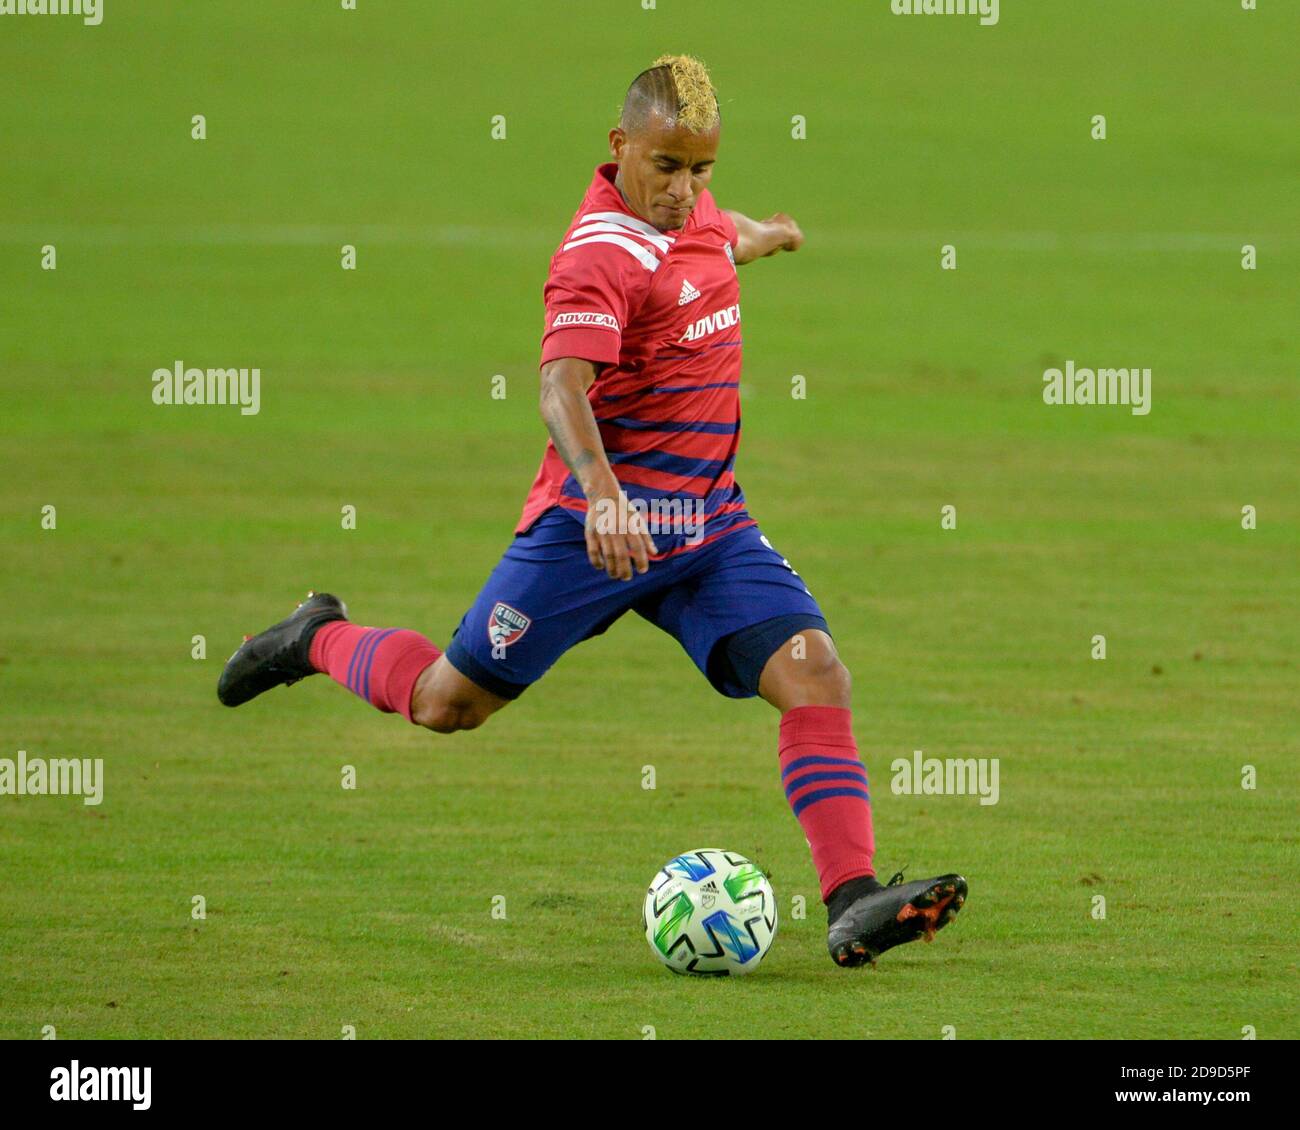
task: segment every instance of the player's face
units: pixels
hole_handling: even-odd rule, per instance
[[[684,226],[701,193],[710,180],[720,137],[720,127],[703,134],[673,127],[670,121],[657,114],[652,116],[645,127],[628,133],[618,127],[610,132],[611,152],[619,167],[616,183],[634,212],[660,230],[676,230]]]

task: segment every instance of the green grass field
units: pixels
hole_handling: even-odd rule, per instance
[[[724,1037],[1022,1038],[1297,1038],[1298,735],[1300,148],[1293,62],[1300,10],[1280,3],[1005,0],[995,28],[961,17],[896,17],[885,0],[794,6],[769,2],[436,3],[107,3],[99,28],[70,17],[0,17],[0,381],[2,385],[0,756],[103,758],[105,799],[0,796],[0,1037],[269,1038],[514,1037]],[[599,162],[626,83],[663,50],[701,55],[722,92],[723,143],[712,189],[723,208],[794,214],[808,239],[802,252],[742,267],[746,354],[741,480],[756,518],[820,598],[855,681],[856,734],[872,778],[879,870],[967,875],[971,901],[933,946],[908,946],[853,974],[831,965],[808,849],[778,785],[775,711],[717,697],[670,638],[633,616],[566,656],[543,682],[481,730],[442,738],[376,712],[322,678],[226,711],[214,695],[224,657],[316,586],[343,594],[361,623],[416,627],[442,645],[507,543],[546,438],[535,398],[546,262]],[[640,899],[656,868],[676,852],[714,843],[747,853],[769,872],[784,916],[774,949],[755,976],[712,983],[668,976],[640,937]],[[1043,404],[1042,371],[1062,362],[1152,368],[1152,412]],[[261,411],[153,405],[151,372],[175,363],[261,367]],[[918,748],[929,756],[1000,758],[1001,801],[892,795],[889,762]],[[340,270],[341,245],[357,246],[357,270]]]

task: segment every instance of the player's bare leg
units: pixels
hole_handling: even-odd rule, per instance
[[[875,851],[867,777],[853,738],[850,708],[851,680],[827,633],[809,628],[793,636],[769,658],[760,675],[758,694],[782,712],[780,754],[783,787],[810,844],[828,912],[828,950],[836,964],[846,967],[872,963],[885,949],[923,937],[928,941],[960,911],[967,894],[966,880],[956,873],[904,884],[901,871],[883,887],[875,876],[872,861]]]
[[[808,629],[795,635],[771,656],[764,667],[759,682],[759,695],[783,713],[800,706],[829,706],[847,709],[851,706],[851,676],[840,660],[832,640],[826,633],[815,629]]]
[[[446,733],[477,728],[491,715],[513,701],[481,688],[455,668],[444,655],[423,671],[417,680],[411,698],[411,717],[415,723],[440,733]]]

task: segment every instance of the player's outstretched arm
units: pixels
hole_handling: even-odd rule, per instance
[[[628,500],[610,466],[586,393],[598,375],[592,362],[576,358],[560,358],[546,363],[541,370],[540,411],[557,451],[584,492],[588,505],[585,534],[589,560],[596,569],[604,569],[611,578],[631,580],[633,566],[639,574],[648,571],[650,555],[657,553],[643,512],[630,508]]]
[[[802,245],[803,235],[797,223],[787,214],[777,213],[761,221],[751,219],[736,211],[728,210],[726,214],[730,216],[736,226],[739,238],[733,254],[736,263],[741,264],[782,251],[796,251]]]

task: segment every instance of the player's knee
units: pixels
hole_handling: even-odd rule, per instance
[[[448,704],[417,700],[412,703],[412,721],[421,726],[440,733],[449,733],[454,731],[455,713]]]
[[[838,657],[833,653],[818,661],[810,672],[811,680],[820,692],[819,697],[825,699],[831,704],[847,708],[851,702],[852,682],[850,672]]]
[[[431,698],[423,702],[418,701],[413,704],[412,718],[415,723],[436,732],[445,734],[477,728],[485,722],[490,713],[471,703],[458,703],[440,699]]]
[[[851,703],[852,682],[850,673],[838,656],[832,644],[818,635],[800,661],[790,665],[792,680],[796,685],[794,694],[806,700],[806,704],[831,705],[848,708]]]
[[[507,701],[489,694],[469,681],[447,662],[444,657],[421,673],[413,690],[411,700],[411,718],[414,723],[438,733],[450,733],[478,728]]]

